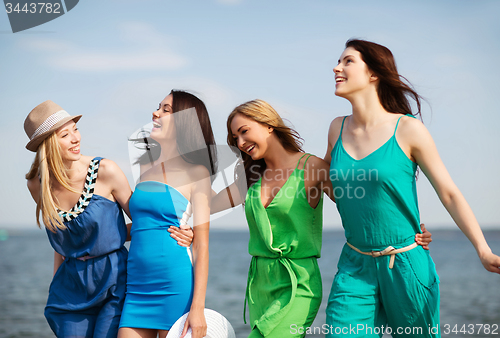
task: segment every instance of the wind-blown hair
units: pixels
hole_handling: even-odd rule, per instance
[[[227,121],[227,132],[228,130],[227,141],[228,145],[232,146],[231,149],[238,149],[237,142],[233,137],[233,133],[231,129],[231,122],[238,113],[265,126],[272,127],[275,134],[284,148],[288,151],[293,152],[302,152],[303,141],[297,131],[287,126],[273,107],[265,101],[256,99],[242,104],[236,107],[229,115]],[[236,171],[236,178],[240,191],[246,191],[252,184],[256,183],[263,174],[266,168],[266,164],[264,159],[254,160],[247,153],[241,152],[246,180],[246,187],[239,185],[242,181],[241,165]]]
[[[62,158],[60,151],[60,147],[56,135],[55,131],[41,143],[38,148],[33,162],[29,171],[25,176],[28,181],[34,178],[39,178],[40,182],[40,190],[37,203],[36,214],[37,225],[41,228],[40,219],[40,211],[46,228],[53,232],[59,229],[64,230],[66,227],[57,211],[62,209],[57,205],[57,200],[53,195],[51,188],[51,178],[59,183],[67,190],[77,193],[81,193],[70,186],[69,181]]]
[[[399,74],[393,54],[389,49],[381,45],[368,41],[356,39],[351,39],[346,42],[345,47],[351,47],[360,53],[362,59],[373,73],[378,77],[379,81],[377,92],[380,101],[385,110],[391,113],[408,114],[421,117],[421,97],[412,87],[408,80]],[[408,97],[415,100],[417,109],[414,114]]]

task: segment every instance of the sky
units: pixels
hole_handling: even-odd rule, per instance
[[[249,100],[262,99],[270,103],[303,137],[305,150],[320,157],[326,154],[328,125],[335,117],[350,114],[350,103],[334,95],[335,86],[333,70],[348,38],[362,38],[387,46],[394,53],[400,74],[407,78],[424,98],[423,118],[452,177],[466,198],[483,228],[500,228],[500,210],[498,203],[500,157],[498,153],[500,117],[497,99],[500,95],[500,2],[483,0],[401,1],[391,0],[368,1],[229,0],[181,1],[149,0],[82,0],[71,11],[52,21],[22,32],[12,33],[6,13],[0,15],[0,133],[3,137],[0,155],[5,160],[0,168],[0,228],[21,229],[35,228],[35,205],[27,189],[25,177],[35,155],[24,148],[28,140],[23,128],[24,119],[35,106],[49,98],[73,115],[84,114],[78,125],[82,136],[81,151],[85,155],[105,157],[117,162],[133,184],[126,139],[137,129],[150,121],[152,113],[171,89],[184,89],[195,93],[207,104],[217,143],[226,144],[226,118],[234,107]],[[431,229],[456,227],[426,178],[422,173],[417,182],[421,220]],[[246,225],[243,210],[237,209],[214,220],[214,227],[244,229]],[[341,223],[334,203],[324,200],[324,228],[341,228]]]

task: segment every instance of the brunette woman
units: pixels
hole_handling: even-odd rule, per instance
[[[181,91],[173,91],[164,98],[152,115],[153,128],[145,145],[145,152],[139,160],[141,167],[141,177],[130,200],[130,210],[133,221],[131,232],[130,254],[128,260],[127,291],[119,333],[119,338],[134,337],[165,337],[176,320],[189,311],[184,328],[184,335],[191,327],[193,338],[205,337],[207,329],[204,313],[208,271],[208,247],[211,192],[211,181],[217,170],[215,143],[208,113],[204,103],[194,95]],[[189,249],[178,246],[168,232],[169,227],[185,225],[192,214],[194,235],[192,260]]]
[[[330,176],[338,209],[341,216],[347,242],[342,251],[329,299],[327,310],[328,337],[352,336],[359,337],[379,337],[388,326],[395,338],[411,332],[410,336],[439,337],[439,280],[430,254],[414,243],[415,234],[421,232],[416,190],[416,171],[418,166],[428,178],[449,213],[474,246],[483,265],[489,271],[499,273],[500,258],[492,253],[469,206],[449,175],[426,128],[414,115],[420,115],[420,97],[398,73],[392,53],[384,46],[361,40],[349,40],[334,70],[336,83],[335,95],[348,99],[352,105],[352,115],[336,118],[330,126],[328,148],[325,161],[330,163]],[[416,110],[412,110],[410,99],[415,101]],[[348,191],[356,198],[349,198]],[[345,175],[351,171],[355,175]]]

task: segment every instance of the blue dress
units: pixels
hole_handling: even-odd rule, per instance
[[[120,327],[140,328],[162,330],[169,330],[176,320],[189,310],[191,305],[194,282],[193,268],[189,248],[179,246],[167,230],[171,226],[178,226],[186,223],[191,213],[191,204],[180,192],[166,184],[155,181],[145,181],[138,184],[129,202],[130,211],[133,221],[131,232],[131,241],[127,266],[127,292]]]
[[[49,240],[55,251],[66,258],[55,274],[49,289],[49,294],[45,312],[45,316],[51,328],[57,337],[116,337],[125,293],[127,249],[123,246],[126,239],[127,231],[122,211],[118,203],[93,193],[101,158],[94,158],[90,163],[84,191],[77,204],[68,212],[59,212],[67,229],[54,232],[47,230]]]

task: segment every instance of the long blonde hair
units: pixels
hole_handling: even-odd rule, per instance
[[[57,210],[60,209],[51,189],[52,184],[51,179],[55,180],[67,190],[77,193],[81,193],[70,186],[69,179],[65,169],[60,150],[60,148],[55,131],[41,143],[37,150],[35,158],[28,173],[26,175],[27,180],[38,178],[40,179],[40,188],[37,202],[36,215],[37,224],[41,229],[40,218],[40,211],[41,211],[43,222],[48,230],[54,232],[58,229],[64,230],[66,227]]]
[[[265,126],[270,126],[282,145],[287,151],[294,152],[302,152],[303,141],[298,132],[286,125],[283,120],[273,107],[265,101],[257,99],[242,104],[236,107],[227,118],[227,128],[228,132],[227,141],[228,145],[238,149],[236,140],[232,136],[231,124],[234,117],[238,114],[240,114]],[[248,154],[241,152],[244,168],[246,180],[246,188],[250,187],[253,183],[257,182],[262,175],[266,168],[266,164],[264,159],[257,160],[253,160]],[[239,174],[240,178],[242,173]]]

